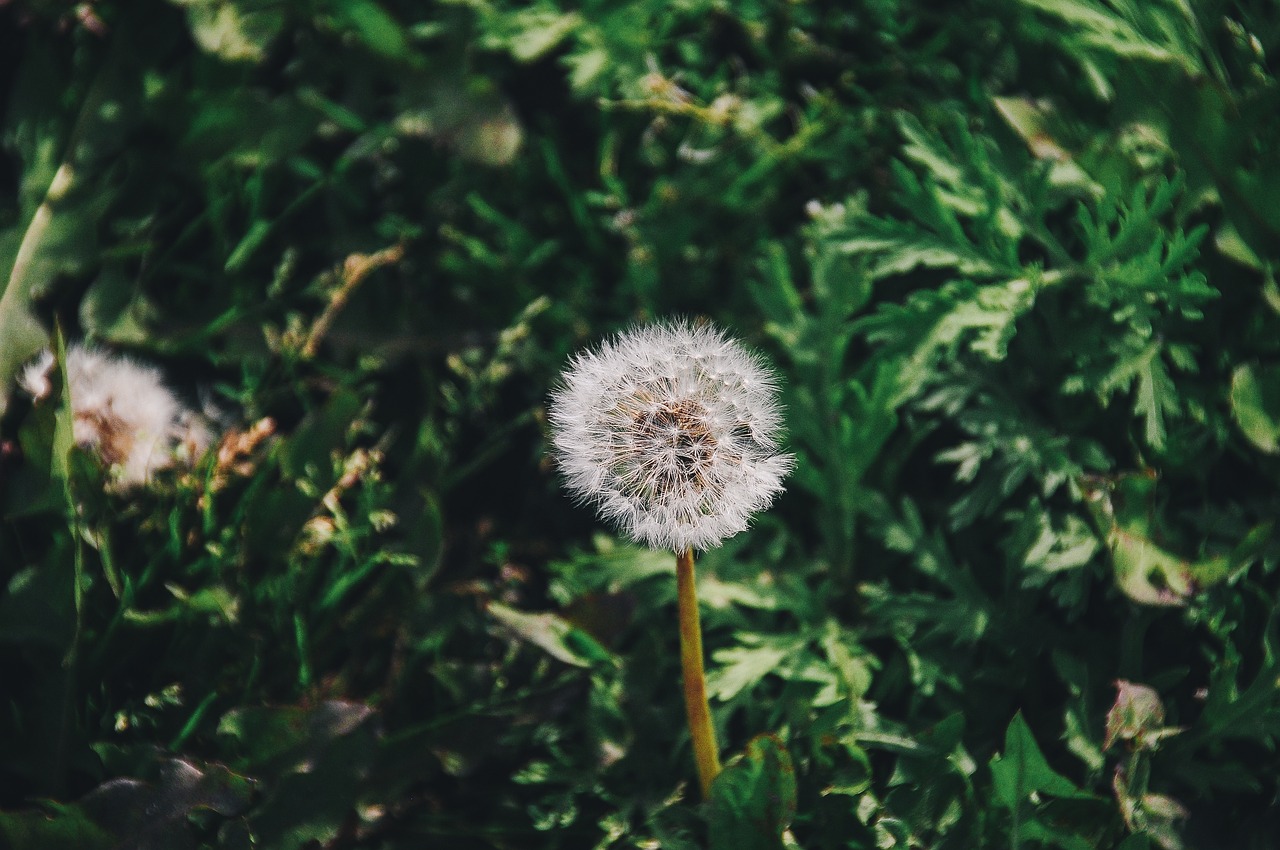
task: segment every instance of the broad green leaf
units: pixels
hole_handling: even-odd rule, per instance
[[[1156,541],[1151,519],[1151,506],[1156,486],[1155,475],[1131,474],[1117,477],[1102,487],[1090,488],[1089,507],[1112,556],[1117,586],[1134,601],[1148,605],[1171,606],[1184,605],[1192,595],[1241,574],[1253,564],[1264,550],[1274,524],[1265,522],[1251,528],[1229,552],[1192,560],[1178,555]]]
[[[4,341],[0,348],[0,414],[5,410],[13,380],[24,364],[48,344],[48,333],[31,311],[29,290],[20,276],[11,273],[7,286],[0,295],[0,340]]]
[[[998,112],[1025,143],[1033,156],[1050,163],[1048,178],[1051,184],[1057,187],[1076,189],[1094,196],[1102,194],[1104,190],[1075,160],[1065,141],[1067,131],[1061,118],[1051,104],[1024,97],[993,97],[992,102]]]
[[[1193,561],[1179,557],[1156,544],[1144,534],[1130,532],[1116,525],[1108,536],[1107,541],[1112,554],[1118,586],[1134,601],[1154,605],[1182,605],[1189,596],[1240,574],[1253,564],[1265,546],[1274,524],[1264,523],[1252,529],[1229,553]]]
[[[1075,784],[1052,769],[1043,755],[1028,725],[1019,711],[1008,726],[1003,751],[992,758],[990,764],[996,797],[1006,808],[1015,809],[1027,803],[1034,794],[1041,793],[1068,799],[1093,799],[1093,795],[1079,789]]]
[[[17,156],[13,161],[20,166],[21,191],[15,194],[18,201],[12,226],[0,232],[0,413],[5,409],[17,370],[40,349],[49,346],[49,335],[31,311],[35,300],[53,294],[64,277],[81,275],[98,257],[103,217],[117,197],[109,172],[126,154],[135,125],[137,94],[121,67],[127,64],[124,50],[107,51],[105,59],[92,59],[91,83],[57,95],[48,89],[60,79],[42,56],[57,49],[34,41],[10,94],[12,101],[0,145]],[[74,110],[58,116],[57,104],[73,91],[79,99]]]
[[[1117,586],[1134,601],[1150,605],[1175,606],[1184,604],[1197,588],[1190,563],[1159,547],[1147,537],[1130,533],[1116,526],[1107,538],[1112,555]],[[1220,564],[1216,561],[1205,566],[1216,569]]]
[[[709,802],[710,846],[713,850],[778,850],[790,846],[785,835],[796,810],[797,794],[795,772],[789,753],[780,740],[770,735],[760,735],[750,741],[744,753],[726,766],[713,783]]]
[[[1263,271],[1264,264],[1261,258],[1240,233],[1240,229],[1232,221],[1227,221],[1217,228],[1214,234],[1214,245],[1222,254],[1256,271]]]
[[[344,450],[351,426],[367,403],[353,391],[343,390],[331,395],[322,407],[314,411],[303,420],[288,439],[281,461],[282,470],[289,478],[303,478],[309,474],[317,474],[320,470],[336,479],[338,473],[331,471],[333,453]],[[325,488],[333,483],[327,479],[322,483]]]
[[[1280,366],[1257,366],[1246,364],[1237,367],[1232,376],[1230,396],[1232,412],[1243,433],[1256,448],[1270,454],[1280,453]]]
[[[523,612],[492,600],[486,607],[487,612],[504,627],[520,639],[530,642],[560,661],[579,667],[590,667],[598,663],[613,660],[613,656],[589,635],[556,614],[547,612],[535,613]]]

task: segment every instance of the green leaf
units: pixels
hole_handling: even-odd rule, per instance
[[[15,270],[10,276],[6,287],[0,294],[0,337],[4,342],[0,347],[0,413],[4,410],[7,404],[9,388],[24,363],[48,344],[48,336],[45,329],[30,310],[30,291]]]
[[[590,667],[602,661],[613,661],[613,656],[589,635],[556,614],[547,612],[535,613],[523,612],[492,600],[486,607],[487,612],[504,627],[516,636],[537,646],[558,660],[579,667]]]
[[[238,708],[225,714],[218,724],[217,735],[243,756],[243,766],[255,772],[281,773],[304,769],[315,760],[323,749],[339,738],[352,734],[373,717],[372,709],[360,703],[330,700],[309,708],[290,706]]]
[[[1270,454],[1280,453],[1280,366],[1258,366],[1246,364],[1237,367],[1232,376],[1230,395],[1232,412],[1243,433],[1256,448]]]
[[[1020,711],[1015,716],[1007,729],[1004,751],[991,759],[990,766],[997,800],[1008,809],[1016,809],[1032,799],[1032,795],[1041,793],[1068,799],[1094,799],[1093,795],[1079,789],[1075,784],[1052,769],[1043,755]]]
[[[1144,10],[1147,14],[1121,15],[1097,0],[1020,0],[1023,4],[1055,16],[1074,28],[1084,44],[1124,59],[1139,59],[1180,65],[1192,73],[1199,68],[1198,59],[1189,51],[1188,46],[1173,37],[1173,27],[1157,23],[1159,11]],[[1151,2],[1151,6],[1163,5]]]
[[[1117,586],[1134,601],[1151,605],[1183,605],[1188,597],[1195,592],[1196,586],[1190,563],[1161,548],[1145,536],[1129,533],[1117,527],[1107,539],[1112,555]]]
[[[750,741],[744,753],[725,767],[712,784],[709,811],[711,850],[776,850],[790,846],[784,834],[796,812],[796,778],[790,755],[779,739],[771,735],[760,735]]]
[[[119,845],[113,835],[95,823],[83,812],[76,808],[51,805],[50,809],[15,812],[0,812],[0,843],[8,850],[111,850]]]
[[[233,593],[224,587],[212,586],[201,588],[193,593],[188,593],[174,583],[166,583],[165,587],[177,600],[164,609],[146,611],[133,608],[126,609],[123,616],[126,621],[139,626],[157,626],[169,623],[195,619],[208,623],[233,624],[237,621],[240,603]]]
[[[268,48],[283,29],[286,19],[279,5],[269,0],[171,0],[174,4],[186,9],[188,22],[192,37],[201,49],[228,61],[258,62],[264,59]]]
[[[767,675],[775,671],[779,664],[802,647],[805,640],[792,637],[781,637],[752,634],[740,635],[738,646],[717,650],[712,654],[716,667],[708,676],[708,694],[721,701],[731,700],[741,692],[756,685]]]
[[[841,236],[832,246],[851,256],[867,256],[873,258],[869,273],[876,278],[906,274],[918,268],[954,268],[962,274],[973,275],[986,275],[995,271],[992,263],[967,241],[958,241],[940,236],[911,223],[869,217],[850,225],[851,234]]]
[[[601,591],[616,593],[634,587],[658,576],[667,577],[662,586],[669,588],[670,598],[674,600],[674,586],[675,558],[668,552],[619,543],[610,537],[598,535],[594,541],[598,551],[579,555],[571,560],[553,565],[560,579],[551,589],[557,601],[566,606],[588,593]]]
[[[381,5],[373,0],[333,0],[335,11],[341,21],[351,27],[360,40],[374,52],[388,58],[400,60],[415,58],[402,27]]]
[[[196,847],[188,819],[194,814],[205,810],[227,818],[239,814],[247,806],[252,782],[219,765],[199,767],[189,760],[173,759],[161,763],[153,783],[131,778],[110,779],[73,805],[47,803],[43,812],[0,813],[0,834],[4,847],[21,850],[89,850],[113,848],[181,848]]]
[[[232,250],[224,265],[224,271],[229,272],[239,271],[253,254],[257,251],[271,234],[274,227],[274,222],[262,219],[256,219],[249,227],[246,233]]]
[[[900,357],[897,404],[910,399],[946,373],[939,366],[941,361],[955,359],[962,348],[991,361],[1003,360],[1015,332],[1017,320],[1036,306],[1037,285],[1028,279],[1013,279],[1000,284],[979,286],[967,281],[955,281],[935,290],[923,290],[910,296],[905,305],[885,304],[874,314],[858,321],[870,341],[882,346],[883,357]]]
[[[80,321],[87,335],[105,341],[121,345],[145,345],[154,338],[149,324],[156,317],[156,308],[142,292],[136,281],[127,275],[118,267],[113,266],[103,271],[86,292],[80,306]]]
[[[306,416],[288,440],[281,458],[282,471],[290,478],[305,478],[308,474],[317,475],[321,469],[328,477],[319,482],[325,487],[331,486],[338,475],[331,470],[333,454],[344,449],[350,436],[350,429],[367,403],[354,392],[344,389],[332,394],[323,406]]]
[[[561,13],[552,8],[534,8],[515,12],[506,17],[516,31],[511,35],[508,46],[513,56],[521,62],[532,62],[546,54],[562,42],[582,24],[581,18],[575,13]]]
[[[1214,671],[1199,721],[1189,733],[1201,740],[1232,738],[1259,742],[1270,750],[1274,749],[1280,727],[1280,609],[1273,609],[1263,631],[1261,654],[1265,663],[1256,671],[1251,682],[1242,689],[1239,682],[1240,672],[1237,658],[1222,664]]]
[[[374,711],[361,703],[330,700],[312,708],[294,706],[236,709],[224,716],[218,728],[219,736],[241,754],[241,760],[262,782],[261,803],[255,806],[252,818],[253,831],[262,846],[291,850],[332,842],[353,812],[377,755],[377,734],[372,721]]]
[[[779,244],[772,244],[767,247],[767,255],[760,263],[759,274],[753,277],[749,286],[751,294],[769,324],[768,329],[770,333],[790,347],[797,343],[798,326],[803,318],[803,300],[795,285],[784,247]]]

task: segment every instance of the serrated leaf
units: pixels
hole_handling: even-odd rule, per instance
[[[712,655],[716,666],[708,676],[708,694],[721,701],[731,700],[741,692],[756,685],[803,645],[803,639],[748,634],[740,636],[738,646],[716,650]]]
[[[795,285],[785,252],[781,245],[774,244],[768,247],[766,258],[762,261],[759,274],[749,282],[750,293],[769,323],[768,328],[769,332],[789,347],[794,347],[798,341],[796,326],[803,317],[803,301]]]
[[[1170,37],[1169,28],[1164,28],[1160,33],[1165,39],[1162,44],[1138,26],[1131,18],[1122,16],[1107,6],[1093,0],[1019,0],[1025,5],[1053,15],[1074,28],[1085,44],[1125,59],[1139,59],[1180,65],[1191,73],[1198,69],[1200,62],[1186,51],[1185,46],[1176,44]]]
[[[953,268],[965,275],[984,275],[994,272],[992,264],[967,241],[957,241],[941,237],[908,223],[881,219],[868,218],[851,224],[852,234],[838,237],[833,243],[833,247],[851,256],[871,258],[870,275],[876,278],[905,274],[917,268]]]

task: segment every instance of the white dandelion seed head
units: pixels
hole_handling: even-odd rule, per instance
[[[125,489],[146,483],[156,471],[180,463],[192,464],[209,446],[213,436],[201,417],[182,404],[164,384],[159,370],[85,346],[73,345],[67,350],[66,378],[73,416],[73,438],[78,446],[97,455],[111,468],[113,489]],[[39,402],[51,394],[50,373],[55,362],[52,354],[46,351],[24,371],[19,382]]]
[[[597,349],[574,356],[551,398],[550,418],[555,452],[567,489],[580,501],[596,505],[602,517],[636,540],[653,548],[704,550],[747,528],[754,513],[766,508],[783,488],[782,481],[793,465],[794,457],[777,452],[783,427],[775,376],[763,360],[717,328],[680,321],[633,328],[606,341]]]

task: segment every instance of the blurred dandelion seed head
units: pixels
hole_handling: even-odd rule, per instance
[[[201,417],[181,403],[164,384],[159,370],[82,345],[74,345],[67,350],[67,379],[73,416],[73,437],[78,446],[97,455],[112,471],[112,488],[121,490],[146,483],[155,472],[179,463],[192,464],[210,445],[212,435]],[[53,392],[50,377],[55,357],[47,350],[22,373],[20,383],[36,401],[44,401]]]
[[[783,428],[775,375],[760,358],[714,327],[675,322],[631,329],[572,359],[552,397],[550,415],[555,452],[567,489],[579,500],[596,506],[602,517],[636,540],[653,548],[704,550],[747,528],[753,514],[770,506],[793,462],[792,456],[777,452]]]

